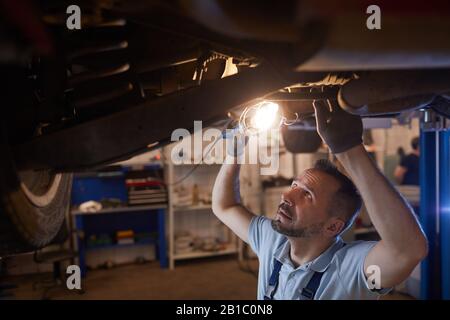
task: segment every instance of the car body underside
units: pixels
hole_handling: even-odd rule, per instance
[[[312,112],[311,102],[315,98],[338,99],[341,106],[348,111],[365,116],[393,114],[434,104],[446,105],[450,90],[449,4],[438,2],[425,12],[419,2],[403,7],[382,1],[382,29],[370,31],[366,26],[366,1],[353,1],[346,5],[331,2],[297,1],[275,2],[245,1],[238,5],[225,1],[119,1],[115,2],[93,1],[82,3],[82,30],[68,31],[65,26],[65,2],[37,2],[44,25],[36,18],[36,29],[41,28],[43,36],[37,31],[26,36],[36,42],[29,44],[47,51],[46,55],[27,61],[27,81],[32,74],[34,83],[11,82],[10,97],[17,103],[17,96],[26,94],[26,87],[35,92],[33,101],[23,101],[24,106],[15,108],[11,119],[21,118],[21,125],[11,121],[12,131],[28,127],[28,134],[14,133],[13,150],[19,168],[71,170],[95,166],[125,158],[165,143],[175,128],[191,128],[194,120],[202,120],[209,124],[227,117],[227,112],[256,99],[278,100],[288,110],[303,113]],[[227,60],[231,60],[239,72],[222,78]],[[16,27],[21,28],[20,15],[10,17]],[[24,109],[28,110],[28,123],[23,122]],[[34,110],[30,110],[29,102],[33,103]]]

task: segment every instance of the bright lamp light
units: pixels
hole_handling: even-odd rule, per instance
[[[259,131],[265,131],[271,128],[274,124],[279,118],[278,112],[279,108],[278,104],[271,102],[263,102],[255,111],[252,117],[251,122],[252,126]]]

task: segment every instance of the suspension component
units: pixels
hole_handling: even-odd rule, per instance
[[[122,19],[104,22],[91,26],[84,30],[76,31],[68,35],[68,42],[72,45],[68,47],[67,62],[68,68],[67,93],[79,120],[83,120],[118,111],[142,101],[144,96],[129,58],[129,43],[127,39],[126,21]]]

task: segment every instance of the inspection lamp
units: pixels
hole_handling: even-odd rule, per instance
[[[284,119],[279,111],[279,105],[276,103],[268,101],[263,101],[255,105],[245,108],[241,115],[239,119],[239,126],[242,132],[246,134],[255,134],[277,128],[282,124]]]
[[[251,120],[251,124],[253,128],[257,129],[259,131],[266,131],[275,126],[277,118],[280,118],[278,113],[279,109],[279,105],[275,103],[271,102],[265,102],[257,108]]]
[[[238,121],[233,123],[231,129],[224,130],[222,133],[222,137],[226,139],[236,139],[236,145],[232,146],[233,150],[227,150],[231,154],[241,154],[245,146],[248,136],[256,135],[270,130],[279,128],[282,124],[289,125],[293,123],[298,119],[297,113],[294,122],[289,121],[281,114],[279,105],[276,103],[268,101],[263,101],[251,106],[246,107],[240,116]],[[230,124],[233,122],[230,119]],[[234,150],[235,147],[238,150]]]

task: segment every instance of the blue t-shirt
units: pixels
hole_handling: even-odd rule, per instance
[[[378,291],[373,291],[369,289],[364,271],[364,262],[368,252],[377,243],[372,241],[355,241],[342,247],[343,243],[340,237],[327,250],[314,260],[299,267],[295,268],[290,260],[290,245],[285,236],[273,230],[270,219],[262,216],[255,216],[250,223],[249,232],[249,244],[259,258],[259,269],[257,298],[263,300],[266,292],[275,259],[282,263],[279,278],[278,286],[273,298],[277,300],[291,300],[302,299],[301,292],[311,278],[314,272],[325,272],[315,295],[315,299],[324,299],[328,300],[341,299],[377,299],[380,294],[386,293],[391,289],[382,289]]]
[[[399,165],[407,169],[402,182],[402,185],[419,185],[419,158],[417,155],[413,154],[409,154],[402,159]]]

